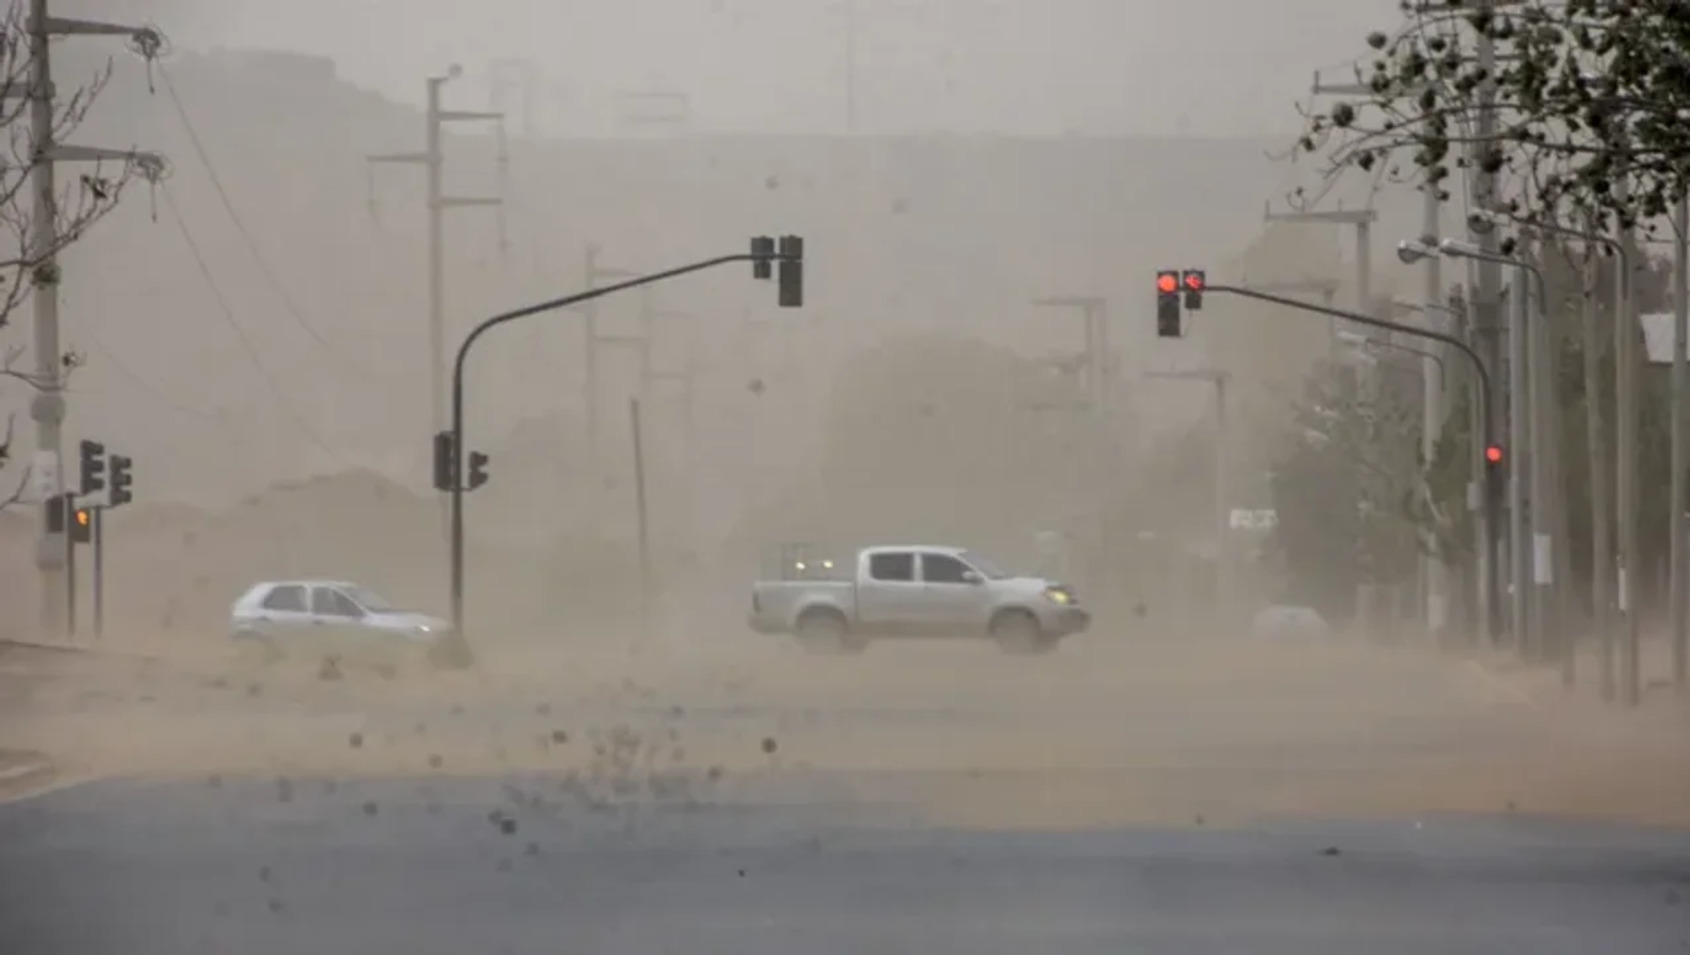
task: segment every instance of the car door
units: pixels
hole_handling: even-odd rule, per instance
[[[919,628],[918,607],[921,586],[917,577],[916,555],[912,550],[871,551],[865,557],[867,565],[858,584],[856,598],[857,624],[861,630],[885,634],[903,635],[913,633]]]
[[[924,551],[920,556],[921,588],[918,611],[922,628],[927,632],[949,635],[972,635],[984,631],[990,595],[983,578],[965,562],[950,554]]]
[[[284,649],[297,638],[309,621],[308,589],[298,584],[279,583],[272,585],[256,606],[256,612],[250,619],[248,629]]]
[[[313,645],[324,654],[331,654],[344,659],[358,659],[366,654],[361,638],[363,610],[338,588],[327,585],[313,585],[311,593],[310,629]]]

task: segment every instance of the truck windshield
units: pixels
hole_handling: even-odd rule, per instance
[[[1013,575],[1006,572],[993,562],[978,553],[965,551],[959,555],[962,559],[982,574],[989,579],[1006,579]]]

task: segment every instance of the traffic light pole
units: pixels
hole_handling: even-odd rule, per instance
[[[103,636],[103,519],[104,507],[95,506],[90,509],[92,560],[91,587],[92,595],[92,622],[94,637],[99,638]]]
[[[64,521],[66,624],[66,634],[73,638],[77,635],[77,590],[75,548],[75,534],[72,527],[76,517],[75,496],[66,492],[60,499],[65,512]]]
[[[1494,446],[1492,409],[1493,405],[1492,382],[1486,363],[1473,348],[1456,336],[1328,306],[1315,304],[1243,287],[1207,284],[1204,292],[1231,294],[1305,311],[1343,319],[1367,326],[1441,343],[1462,354],[1471,364],[1476,374],[1482,418],[1484,425],[1482,439],[1486,448]],[[1480,586],[1488,604],[1484,623],[1493,642],[1499,634],[1497,582],[1500,576],[1493,573]],[[1486,547],[1494,547],[1492,529],[1496,527],[1495,498],[1490,491],[1489,482],[1485,482],[1481,498],[1480,519],[1486,522]]]
[[[721,256],[553,299],[492,316],[475,326],[460,344],[454,360],[450,393],[452,479],[449,495],[450,526],[449,541],[451,621],[456,639],[463,640],[465,578],[463,505],[464,479],[464,371],[469,352],[478,339],[493,328],[519,319],[561,309],[619,292],[738,262],[753,262],[757,278],[767,277],[766,269],[777,261],[783,265],[802,266],[802,243],[794,237],[785,237],[777,250],[772,240],[761,238],[753,240],[753,252]],[[782,270],[782,306],[795,306],[801,298],[801,276]]]

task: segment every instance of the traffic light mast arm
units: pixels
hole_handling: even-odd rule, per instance
[[[557,310],[618,292],[737,262],[776,262],[784,258],[779,252],[769,254],[743,253],[717,257],[664,271],[636,277],[620,282],[537,303],[493,316],[481,322],[468,334],[458,348],[453,367],[451,430],[455,440],[452,454],[460,466],[463,457],[462,438],[463,427],[462,414],[463,371],[469,351],[478,338],[495,327],[516,320],[549,311]]]
[[[1229,293],[1287,307],[1349,320],[1360,324],[1439,342],[1454,348],[1466,357],[1476,372],[1480,388],[1480,416],[1484,426],[1484,443],[1487,448],[1494,445],[1491,414],[1492,384],[1488,370],[1475,350],[1455,336],[1373,317],[1351,311],[1280,296],[1248,288],[1211,284],[1206,287],[1207,292]]]
[[[544,301],[492,316],[475,326],[458,347],[453,364],[450,401],[450,422],[453,483],[450,490],[451,608],[453,630],[461,634],[463,623],[463,523],[462,497],[464,490],[464,372],[469,352],[474,344],[483,334],[500,325],[545,312],[557,310],[618,292],[737,262],[753,262],[755,278],[768,278],[769,266],[778,263],[801,265],[803,253],[801,242],[789,242],[781,249],[766,237],[753,238],[752,251],[721,256]],[[790,305],[782,295],[782,306]]]

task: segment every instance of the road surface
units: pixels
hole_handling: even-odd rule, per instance
[[[1690,838],[1649,832],[1510,819],[1359,823],[1265,822],[1243,831],[1199,827],[1043,832],[935,829],[824,799],[760,803],[751,797],[682,807],[648,801],[595,810],[551,779],[294,779],[284,794],[271,782],[111,782],[63,791],[0,809],[0,840],[7,848],[0,879],[0,950],[21,955],[183,955],[206,952],[276,955],[523,953],[745,955],[857,955],[862,952],[1005,953],[1435,953],[1681,953],[1690,948]]]
[[[879,648],[862,659],[820,661],[769,653],[622,666],[580,658],[410,684],[105,664],[28,678],[29,694],[5,700],[9,744],[54,753],[72,784],[0,807],[0,952],[346,953],[961,952],[1690,952],[1690,773],[1683,771],[1683,727],[1643,729],[1537,703],[1468,663],[1414,652],[1350,646],[1130,645],[1093,642],[1044,660],[1017,660],[970,648]]]

